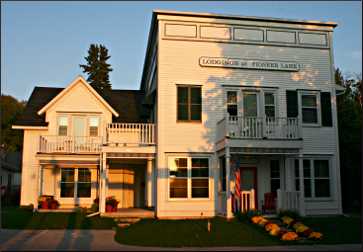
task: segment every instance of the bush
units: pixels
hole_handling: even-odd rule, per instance
[[[296,211],[290,210],[279,210],[278,212],[278,216],[280,219],[284,216],[287,216],[295,220],[297,220],[301,218],[300,214]]]
[[[23,205],[19,207],[20,209],[28,211],[33,211],[34,209],[34,205],[32,204],[28,204],[30,205]]]
[[[262,212],[256,209],[254,210],[249,210],[246,214],[249,219],[255,216],[261,216],[262,214]]]
[[[99,204],[95,203],[94,202],[91,206],[90,210],[93,212],[98,212],[99,210]]]

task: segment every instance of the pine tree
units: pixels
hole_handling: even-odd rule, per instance
[[[97,91],[103,92],[101,91],[105,90],[111,90],[111,84],[109,80],[109,74],[112,70],[111,65],[106,62],[111,56],[108,55],[108,49],[103,45],[91,44],[88,51],[88,55],[85,59],[87,63],[86,65],[79,64],[82,69],[83,67],[83,72],[88,74],[87,80],[93,88],[94,87]]]

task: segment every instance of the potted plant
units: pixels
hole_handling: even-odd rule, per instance
[[[42,196],[39,196],[38,201],[38,207],[42,209],[48,209],[49,207],[49,200],[53,199],[53,196],[44,195],[40,195]]]
[[[110,196],[106,198],[106,212],[116,212],[117,210],[117,206],[119,202],[116,200],[115,196]]]
[[[58,209],[60,204],[59,203],[58,201],[54,199],[50,199],[49,201],[48,199],[48,205],[50,209]]]

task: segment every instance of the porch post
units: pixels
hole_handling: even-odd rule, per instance
[[[301,153],[299,156],[299,182],[300,194],[300,198],[299,207],[300,215],[305,216],[305,212],[304,189],[304,185],[303,168],[303,156]]]
[[[226,168],[226,196],[227,200],[226,204],[226,215],[227,219],[231,218],[233,217],[232,208],[231,190],[231,186],[230,171],[231,170],[230,163],[230,150],[228,146],[227,146],[225,150],[226,150],[225,154]]]
[[[152,166],[152,159],[150,158],[147,159],[146,176],[146,206],[148,207],[152,207],[152,171],[153,167]]]
[[[107,154],[103,153],[101,155],[102,160],[101,160],[100,179],[100,186],[99,205],[99,210],[102,214],[103,213],[105,212],[106,194],[106,168],[107,170],[106,163],[106,155]]]

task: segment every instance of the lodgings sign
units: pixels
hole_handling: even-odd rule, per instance
[[[209,57],[199,57],[199,63],[201,66],[214,67],[238,68],[252,69],[269,70],[292,71],[297,71],[301,68],[301,64],[294,62],[283,61],[267,60],[259,60],[245,59],[231,58]]]

